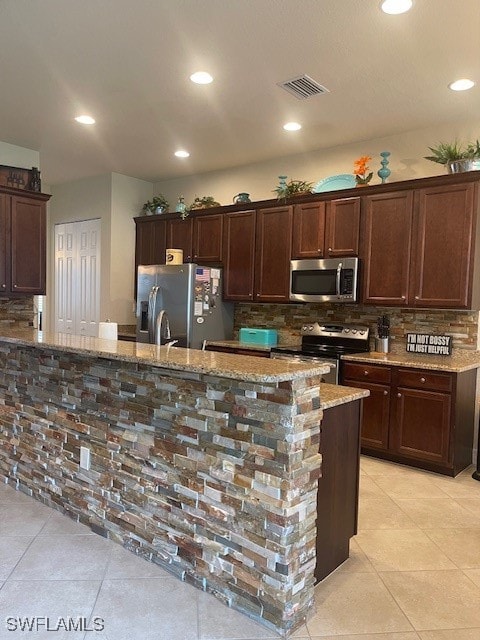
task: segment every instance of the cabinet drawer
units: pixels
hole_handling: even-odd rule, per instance
[[[448,392],[452,390],[452,377],[450,374],[444,373],[433,372],[429,370],[409,369],[399,369],[397,382],[398,386],[409,387],[420,389],[425,388],[440,391]]]
[[[391,368],[386,366],[380,366],[376,365],[345,362],[343,366],[343,378],[346,379],[348,378],[360,381],[368,381],[382,383],[390,383],[391,379]]]

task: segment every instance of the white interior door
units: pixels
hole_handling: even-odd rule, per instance
[[[98,330],[100,303],[100,219],[69,223],[55,225],[55,331],[82,335],[97,336]]]

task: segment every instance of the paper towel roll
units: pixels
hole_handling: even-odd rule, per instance
[[[115,322],[110,322],[99,322],[98,329],[98,337],[103,339],[118,340],[118,324]]]

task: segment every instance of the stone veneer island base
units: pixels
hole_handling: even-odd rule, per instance
[[[119,543],[285,636],[304,622],[313,603],[316,555],[317,482],[321,472],[320,437],[321,410],[319,381],[324,368],[254,358],[72,336],[51,335],[14,331],[0,339],[0,473],[6,482],[90,527],[93,531]],[[91,450],[91,466],[88,471],[79,466],[81,446]]]

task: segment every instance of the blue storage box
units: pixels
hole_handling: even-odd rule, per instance
[[[277,344],[277,339],[278,335],[276,330],[271,329],[249,328],[241,328],[239,332],[239,341],[242,343],[247,343],[265,346],[272,346]]]

